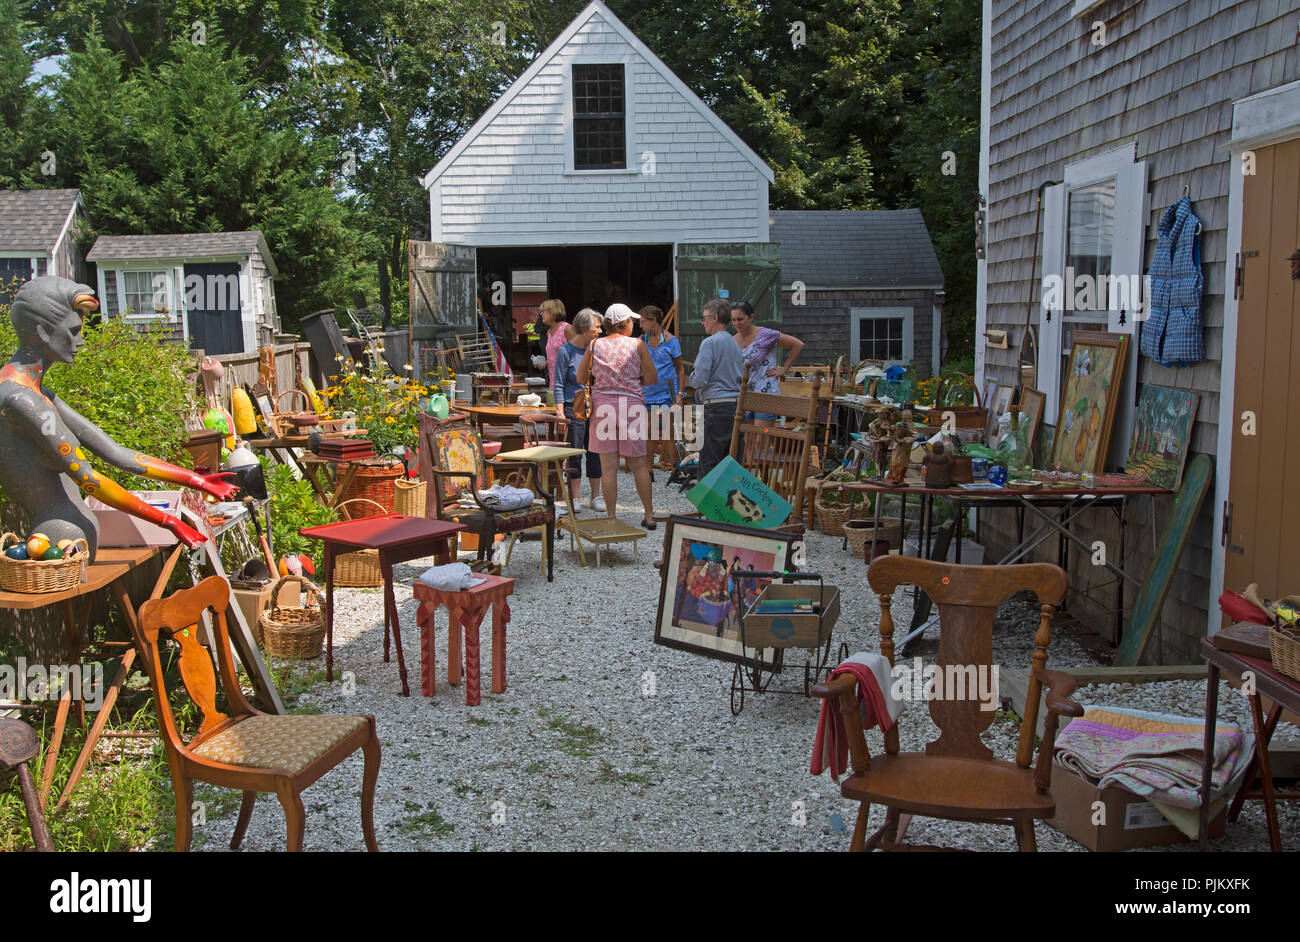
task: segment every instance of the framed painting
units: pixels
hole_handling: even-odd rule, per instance
[[[1044,424],[1040,431],[1038,447],[1033,453],[1035,457],[1034,467],[1038,469],[1054,470],[1052,463],[1052,455],[1056,432],[1056,427],[1049,424]]]
[[[1076,331],[1072,338],[1069,358],[1065,365],[1056,434],[1052,455],[1053,466],[1071,472],[1102,472],[1109,445],[1128,343],[1128,336],[1108,333]]]
[[[1125,471],[1151,484],[1175,491],[1179,487],[1189,448],[1192,426],[1196,417],[1199,399],[1199,393],[1147,383],[1140,389]]]
[[[270,390],[264,384],[257,384],[250,387],[246,385],[244,389],[248,392],[261,421],[259,429],[264,430],[267,437],[274,437],[274,424],[272,420],[275,410]]]
[[[1012,397],[1014,393],[1014,387],[1006,385],[999,385],[996,390],[989,406],[988,424],[986,430],[986,437],[990,439],[997,433],[999,421],[1002,415],[1009,410]]]
[[[1020,421],[1026,424],[1026,442],[1030,449],[1029,454],[1034,454],[1033,450],[1036,442],[1036,437],[1041,426],[1046,402],[1046,397],[1044,393],[1031,387],[1026,386],[1022,388],[1020,402]]]
[[[997,377],[987,376],[985,382],[980,405],[991,411],[993,401],[996,395],[999,384]]]
[[[737,580],[732,577],[735,570],[790,571],[796,535],[708,521],[700,518],[672,516],[667,523],[664,557],[654,642],[709,657],[774,671],[780,668],[782,651],[745,648],[740,643],[740,616],[771,580]]]

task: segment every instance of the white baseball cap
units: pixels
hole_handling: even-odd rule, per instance
[[[618,324],[630,318],[639,319],[639,315],[628,306],[622,303],[615,303],[607,308],[604,317],[612,324]]]

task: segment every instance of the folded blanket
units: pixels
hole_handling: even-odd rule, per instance
[[[1056,757],[1062,764],[1102,787],[1117,786],[1167,806],[1192,809],[1199,808],[1205,726],[1202,719],[1113,707],[1086,707],[1084,715],[1070,722],[1056,739]],[[1253,735],[1244,733],[1231,723],[1216,724],[1210,795],[1217,798],[1238,775],[1253,753]]]
[[[473,587],[487,581],[474,575],[469,565],[461,562],[430,567],[418,577],[418,581],[434,589],[442,591],[459,591]]]
[[[531,490],[503,485],[494,485],[487,490],[479,491],[477,495],[480,502],[485,506],[495,510],[507,511],[521,509],[531,506],[535,500],[535,495]]]
[[[856,679],[863,730],[880,725],[883,732],[889,730],[902,712],[904,704],[893,696],[891,666],[882,654],[859,652],[837,666],[829,675],[832,679],[842,674],[852,674]],[[848,744],[843,717],[837,701],[822,700],[810,770],[811,774],[820,775],[828,767],[835,782],[848,766]]]

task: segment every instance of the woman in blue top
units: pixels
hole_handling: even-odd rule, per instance
[[[680,341],[662,328],[663,312],[657,306],[649,305],[639,310],[644,342],[649,350],[657,373],[657,383],[644,388],[646,406],[649,410],[651,438],[659,438],[659,467],[671,471],[677,461],[675,442],[677,437],[672,427],[672,415],[668,410],[675,405],[681,407],[685,378]]]
[[[585,307],[575,315],[572,326],[573,337],[556,351],[552,376],[555,406],[558,413],[568,420],[567,441],[572,448],[587,448],[588,422],[576,420],[574,412],[574,399],[581,386],[577,379],[577,370],[591,341],[601,334],[601,318],[597,312]],[[592,492],[586,506],[598,512],[605,512],[606,506],[599,490],[602,472],[600,455],[587,450],[586,456],[586,474]],[[579,507],[579,486],[582,473],[582,456],[573,456],[568,459],[568,485],[573,506]],[[564,509],[557,506],[557,516]]]

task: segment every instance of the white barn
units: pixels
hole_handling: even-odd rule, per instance
[[[632,305],[682,303],[681,332],[690,352],[695,304],[709,295],[746,296],[769,321],[779,319],[780,263],[777,247],[769,243],[768,189],[773,171],[599,0],[593,0],[421,181],[429,192],[431,243],[412,243],[412,341],[430,340],[449,326],[473,329],[475,299],[490,296],[490,286],[503,281],[526,301],[482,305],[499,337],[516,337],[540,297],[557,296],[570,308],[624,301]]]

